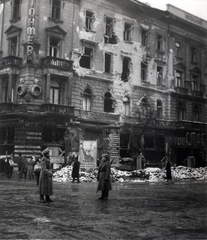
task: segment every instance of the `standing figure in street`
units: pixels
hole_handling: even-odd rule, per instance
[[[10,165],[8,157],[6,157],[5,162],[4,170],[7,177],[8,178],[10,178],[9,174],[10,170]]]
[[[31,156],[28,160],[28,175],[29,179],[33,179],[34,177],[34,166],[35,162],[33,160]]]
[[[103,192],[102,193],[101,197],[99,199],[101,200],[108,199],[108,196],[109,190],[112,190],[110,175],[111,174],[110,159],[108,154],[103,154],[102,157],[102,159],[99,167],[97,179],[98,180],[98,184],[97,193],[99,190]]]
[[[19,165],[20,173],[19,171],[19,176],[21,179],[23,174],[25,179],[26,179],[28,167],[28,162],[25,156],[22,158],[22,160]]]
[[[79,182],[79,176],[80,162],[78,160],[78,156],[76,156],[73,164],[72,174],[73,182],[74,182],[77,177],[77,181],[79,184],[80,180]]]
[[[169,161],[170,160],[167,160],[165,170],[166,170],[166,174],[167,184],[170,184],[170,181],[172,181],[171,169],[171,165]]]
[[[39,159],[38,160],[37,158],[36,163],[34,166],[34,171],[36,179],[36,184],[39,185],[39,180],[41,168],[41,165]]]
[[[54,194],[53,193],[53,189],[52,176],[53,173],[52,172],[50,161],[48,158],[44,157],[43,157],[40,163],[41,165],[41,169],[39,181],[39,186],[40,202],[43,203],[47,203],[52,202],[54,201],[50,199],[50,195]],[[45,195],[45,200],[44,198]]]

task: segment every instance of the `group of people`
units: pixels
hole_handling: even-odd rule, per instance
[[[23,178],[26,179],[27,175],[29,179],[33,179],[34,177],[34,167],[36,162],[35,161],[32,156],[30,157],[22,157],[21,153],[19,156],[18,168],[19,174],[19,178],[25,177]]]
[[[6,157],[8,156],[1,158],[0,161],[0,172],[4,177],[4,173],[7,177],[7,178],[11,178],[12,176],[14,164],[14,162],[11,156]]]

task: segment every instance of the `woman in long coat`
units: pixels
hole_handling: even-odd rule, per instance
[[[47,202],[52,202],[54,201],[50,199],[50,195],[54,194],[53,193],[52,173],[50,162],[48,158],[43,157],[43,159],[41,161],[41,169],[39,181],[39,186],[40,202],[44,203]],[[44,199],[44,197],[45,195],[46,199]]]
[[[102,194],[100,198],[99,199],[101,200],[108,199],[108,194],[110,190],[112,190],[110,174],[111,174],[111,170],[110,163],[109,155],[107,154],[103,154],[102,157],[102,161],[99,167],[97,179],[98,181],[98,186],[97,191],[102,191]]]

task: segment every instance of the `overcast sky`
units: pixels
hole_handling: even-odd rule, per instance
[[[167,10],[166,5],[166,4],[170,4],[181,9],[190,13],[207,21],[207,0],[139,0],[140,2],[149,3],[151,7],[157,8],[161,10]]]

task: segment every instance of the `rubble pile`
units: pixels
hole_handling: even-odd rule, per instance
[[[166,181],[166,172],[164,169],[156,168],[147,168],[139,170],[129,171],[124,171],[118,170],[114,168],[111,168],[111,178],[112,182],[137,182],[141,181],[150,182],[157,182]],[[183,166],[179,166],[177,167],[173,167],[171,168],[172,174],[172,179],[175,180],[183,180],[188,179],[207,180],[207,167],[199,168],[191,168]],[[67,182],[72,181],[72,166],[67,166],[53,174],[53,180],[57,182]],[[97,177],[98,169],[96,168],[89,171],[80,171],[80,181],[85,182],[95,182],[97,181]]]

